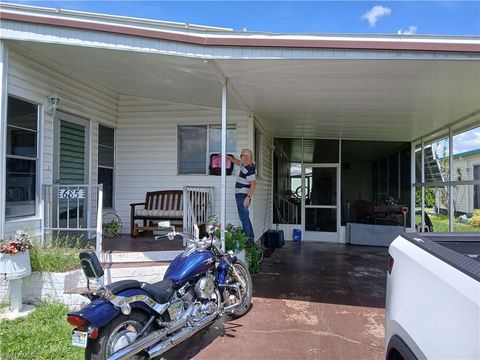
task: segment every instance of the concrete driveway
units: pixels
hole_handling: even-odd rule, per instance
[[[386,248],[342,245],[321,243],[287,243],[285,247],[266,254],[261,273],[253,276],[254,290],[253,307],[244,317],[233,320],[220,320],[205,330],[165,354],[162,358],[172,359],[263,359],[384,359],[384,313],[386,278]]]

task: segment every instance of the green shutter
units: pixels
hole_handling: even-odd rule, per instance
[[[60,121],[60,162],[59,166],[60,170],[60,184],[84,184],[85,180],[85,127],[65,121]]]

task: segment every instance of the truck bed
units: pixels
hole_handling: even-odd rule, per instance
[[[448,263],[452,266],[480,282],[480,233],[406,233],[401,236],[420,247],[426,251]]]
[[[480,233],[407,233],[399,236],[390,244],[389,251],[386,303],[386,325],[385,330],[386,360],[463,359],[480,359]]]

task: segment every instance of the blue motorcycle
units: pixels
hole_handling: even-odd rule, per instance
[[[167,269],[163,280],[156,283],[149,283],[132,280],[124,280],[105,285],[102,280],[104,271],[94,252],[88,250],[80,252],[80,261],[87,280],[88,291],[81,294],[91,299],[90,303],[80,310],[68,313],[66,321],[75,327],[72,333],[72,345],[85,347],[85,359],[106,359],[110,360],[155,358],[192,336],[212,323],[218,318],[225,315],[239,317],[245,314],[250,307],[252,294],[252,281],[247,265],[237,259],[233,252],[224,253],[221,249],[221,243],[213,234],[213,228],[210,226],[209,237],[204,239],[190,239],[185,251],[176,257]],[[174,230],[167,235],[171,238],[179,234]],[[93,280],[96,284],[96,289],[90,286]]]

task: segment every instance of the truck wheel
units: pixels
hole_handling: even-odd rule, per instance
[[[133,342],[135,340],[136,336],[144,327],[148,320],[147,315],[136,311],[127,316],[122,314],[118,316],[111,322],[99,330],[99,336],[94,340],[90,339],[85,352],[85,359],[92,360],[104,360],[117,351]],[[145,359],[146,357],[141,355],[137,355],[130,358],[130,359],[135,360]]]

